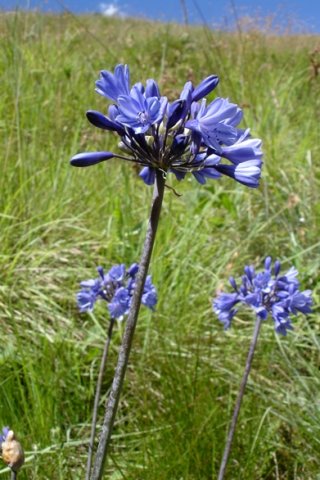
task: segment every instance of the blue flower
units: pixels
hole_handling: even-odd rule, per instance
[[[83,287],[81,291],[77,293],[77,300],[78,306],[81,312],[92,311],[94,307],[95,303],[101,294],[101,286],[102,284],[101,279],[97,279],[91,280],[84,281],[79,284]]]
[[[146,97],[142,91],[134,86],[129,95],[119,95],[118,100],[119,114],[116,118],[117,122],[126,127],[132,128],[136,134],[145,133],[148,131],[151,126],[161,122],[167,107],[167,100],[164,96],[160,100],[156,97]]]
[[[281,266],[279,261],[275,261],[272,269],[272,257],[267,257],[265,261],[265,268],[263,272],[256,273],[253,266],[246,266],[239,287],[233,277],[230,278],[230,283],[235,293],[221,293],[217,298],[213,300],[213,310],[217,314],[219,319],[224,325],[225,329],[230,327],[233,318],[237,311],[234,307],[240,303],[248,305],[253,309],[258,317],[264,320],[270,315],[273,319],[276,332],[281,334],[286,335],[287,331],[293,329],[291,322],[291,315],[297,315],[299,312],[305,314],[311,313],[312,299],[310,290],[300,291],[297,277],[298,272],[293,266],[282,276],[279,275]]]
[[[106,278],[110,281],[112,282],[116,282],[121,283],[125,278],[126,273],[126,269],[124,264],[120,264],[122,265],[116,265],[111,268],[107,274]]]
[[[232,319],[237,312],[233,307],[239,302],[237,293],[222,293],[214,300],[213,307],[214,305],[214,310],[218,315],[219,319],[223,324],[225,329],[228,329],[231,325]]]
[[[106,274],[101,266],[97,270],[100,277],[83,281],[79,284],[82,288],[77,294],[77,302],[80,312],[92,311],[97,301],[102,300],[106,302],[108,307],[111,319],[122,319],[128,313],[131,303],[132,296],[134,291],[136,276],[140,266],[134,262],[127,270],[124,264],[113,266]],[[156,290],[151,280],[151,276],[147,276],[142,297],[142,303],[153,310],[157,302],[157,295]]]
[[[113,74],[110,72],[104,70],[100,72],[100,79],[96,83],[96,92],[116,102],[118,97],[121,95],[129,95],[130,83],[130,76],[128,67],[125,65],[117,65]]]
[[[154,308],[157,302],[157,292],[153,284],[152,283],[152,278],[149,274],[146,279],[142,296],[142,304],[143,304],[152,310],[154,310]]]
[[[195,120],[190,120],[186,123],[186,127],[200,134],[205,145],[212,148],[216,153],[221,153],[222,145],[232,145],[237,141],[239,133],[235,127],[240,121],[242,117],[241,109],[235,104],[230,103],[227,99],[217,98],[206,108],[206,102],[203,98],[200,108],[194,112],[195,116]]]
[[[0,435],[0,447],[3,442],[5,442],[7,436],[9,431],[10,431],[10,428],[7,426],[2,428],[2,433]]]
[[[109,310],[111,318],[120,318],[127,314],[129,309],[130,303],[130,296],[127,288],[123,287],[121,287],[116,290],[114,295],[111,301],[108,305]]]
[[[87,115],[89,122],[98,128],[116,133],[120,138],[119,146],[126,154],[120,154],[109,152],[86,152],[75,155],[71,160],[72,166],[85,167],[115,158],[133,162],[141,166],[140,178],[148,185],[153,185],[156,171],[160,170],[165,175],[171,171],[179,181],[185,178],[186,174],[191,173],[199,183],[204,184],[207,179],[218,179],[225,175],[251,188],[256,188],[259,184],[262,162],[261,140],[250,137],[250,131],[237,128],[243,117],[241,108],[227,99],[217,98],[207,105],[205,97],[215,89],[219,81],[218,76],[210,75],[194,88],[190,81],[185,84],[179,98],[169,103],[165,96],[161,96],[159,86],[155,80],[148,79],[145,86],[139,82],[130,87],[130,75],[127,65],[117,65],[114,72],[102,71],[100,78],[96,83],[96,91],[113,102],[109,107],[107,116],[94,110],[88,110]],[[224,164],[224,158],[230,162]]]

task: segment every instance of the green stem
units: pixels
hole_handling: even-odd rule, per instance
[[[234,435],[238,418],[245,389],[252,364],[254,354],[259,334],[262,321],[258,316],[257,318],[253,335],[250,346],[247,358],[244,374],[241,383],[232,418],[228,435],[223,456],[220,467],[219,475],[217,480],[223,480],[225,473],[228,460]]]
[[[93,469],[91,480],[101,480],[108,451],[114,422],[127,368],[133,338],[137,321],[145,282],[148,271],[160,215],[164,192],[165,183],[165,179],[161,171],[156,171],[156,175],[153,198],[147,231],[143,250],[139,266],[135,288],[130,309],[126,323],[121,346],[119,352],[118,361],[108,402],[106,407],[105,416]]]

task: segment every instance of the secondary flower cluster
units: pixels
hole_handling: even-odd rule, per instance
[[[115,157],[142,165],[140,176],[148,186],[154,183],[156,170],[174,173],[178,180],[182,180],[187,173],[191,173],[199,183],[204,184],[207,178],[215,179],[226,175],[249,187],[258,187],[262,164],[261,139],[250,138],[250,131],[237,128],[243,117],[242,110],[237,105],[219,97],[207,104],[205,97],[217,86],[219,79],[215,74],[207,77],[196,88],[189,80],[184,86],[178,99],[172,102],[160,94],[159,86],[155,80],[148,79],[145,86],[141,83],[137,83],[130,87],[130,78],[128,65],[116,65],[114,73],[102,70],[100,79],[96,83],[96,91],[113,102],[108,109],[108,116],[96,111],[88,110],[87,119],[95,126],[104,130],[116,132],[121,139],[119,146],[125,154],[118,154],[106,151],[79,153],[71,159],[72,166],[83,167],[90,166]],[[225,158],[231,163],[222,163]]]
[[[99,274],[98,278],[87,280],[80,283],[82,290],[77,295],[77,300],[78,306],[81,312],[92,311],[97,300],[101,299],[107,302],[110,315],[112,319],[117,319],[121,318],[128,313],[130,306],[135,284],[136,275],[139,268],[138,264],[133,264],[127,271],[125,265],[122,264],[113,266],[105,275],[102,267],[96,268]],[[142,303],[153,310],[157,302],[157,293],[150,276],[147,276],[142,297]]]
[[[234,278],[230,277],[229,281],[235,293],[221,293],[213,302],[213,308],[219,319],[224,325],[225,329],[230,327],[232,319],[237,312],[235,305],[239,303],[243,303],[252,307],[258,317],[264,320],[271,315],[275,323],[275,331],[286,336],[287,330],[292,330],[290,315],[295,315],[299,312],[304,314],[311,313],[312,298],[310,290],[300,292],[297,277],[298,271],[292,266],[285,274],[280,275],[281,266],[279,261],[275,261],[272,269],[272,257],[267,257],[265,261],[265,270],[257,274],[253,266],[246,266],[244,269],[245,274],[241,277],[241,284],[238,286]]]

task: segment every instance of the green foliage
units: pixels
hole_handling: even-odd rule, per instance
[[[218,94],[244,106],[246,124],[264,141],[265,161],[261,188],[254,192],[226,178],[201,186],[191,179],[180,184],[173,179],[168,182],[183,196],[177,197],[167,189],[151,270],[160,297],[156,313],[141,312],[129,370],[115,428],[112,457],[108,464],[109,479],[170,480],[206,480],[216,477],[230,417],[243,368],[252,328],[252,317],[236,319],[233,329],[226,334],[211,311],[210,298],[225,285],[230,273],[240,274],[244,263],[261,263],[267,254],[298,266],[304,286],[315,290],[316,307],[319,303],[319,152],[319,79],[311,68],[310,55],[320,41],[315,37],[273,37],[254,32],[238,35],[148,22],[90,17],[55,16],[17,13],[0,15],[1,31],[0,71],[1,77],[0,119],[2,162],[0,181],[0,329],[2,340],[0,352],[0,425],[10,425],[17,433],[27,451],[27,461],[19,479],[83,479],[95,383],[108,319],[103,307],[94,317],[77,313],[74,296],[80,280],[94,276],[96,265],[110,266],[117,262],[131,263],[139,259],[152,191],[140,181],[134,168],[112,161],[87,169],[71,169],[67,160],[78,151],[116,149],[116,138],[90,126],[83,115],[87,109],[106,110],[104,99],[94,93],[94,84],[100,69],[112,69],[119,62],[129,63],[134,81],[155,77],[169,98],[177,94],[187,79],[197,82],[212,72],[221,76]],[[270,321],[264,326],[243,406],[228,472],[229,479],[314,479],[320,470],[319,449],[320,354],[319,315],[315,314],[308,323],[297,319],[295,331],[286,338],[276,338]],[[106,394],[111,382],[122,326],[116,331],[104,385]],[[101,402],[101,419],[103,414],[104,397]],[[4,469],[0,476],[9,478]]]

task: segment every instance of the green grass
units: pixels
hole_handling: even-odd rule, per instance
[[[100,355],[108,322],[103,306],[92,317],[78,314],[74,297],[80,280],[94,276],[96,265],[129,264],[139,259],[152,191],[141,182],[135,169],[114,161],[85,170],[71,168],[67,160],[79,151],[116,148],[116,138],[90,126],[85,117],[86,109],[106,110],[105,100],[93,91],[100,69],[113,69],[118,62],[129,63],[134,81],[155,77],[169,98],[174,98],[189,78],[196,83],[213,72],[222,78],[216,93],[244,106],[246,124],[264,142],[265,162],[261,187],[254,192],[226,178],[201,186],[193,180],[170,183],[182,196],[178,198],[167,189],[150,273],[159,291],[159,302],[156,313],[141,311],[130,364],[114,432],[113,450],[107,469],[111,480],[207,480],[216,478],[228,426],[253,327],[252,318],[245,313],[235,320],[232,330],[224,333],[209,304],[217,289],[226,284],[229,274],[240,275],[244,264],[255,262],[259,267],[267,253],[282,260],[285,268],[293,263],[299,270],[303,286],[314,290],[315,313],[308,321],[297,319],[294,331],[285,338],[275,336],[271,320],[264,324],[240,418],[227,476],[229,480],[263,479],[312,480],[320,478],[319,444],[320,440],[320,326],[319,321],[320,213],[319,78],[313,75],[309,56],[319,43],[319,37],[274,37],[252,32],[236,35],[148,22],[90,17],[51,16],[17,13],[0,15],[0,68],[1,78],[0,123],[2,160],[0,182],[0,335],[0,425],[11,425],[27,450],[27,461],[18,479],[79,479],[84,477],[92,405]],[[105,396],[110,386],[121,333],[121,324],[116,331],[104,385]],[[9,478],[6,470],[0,470],[0,477]]]

